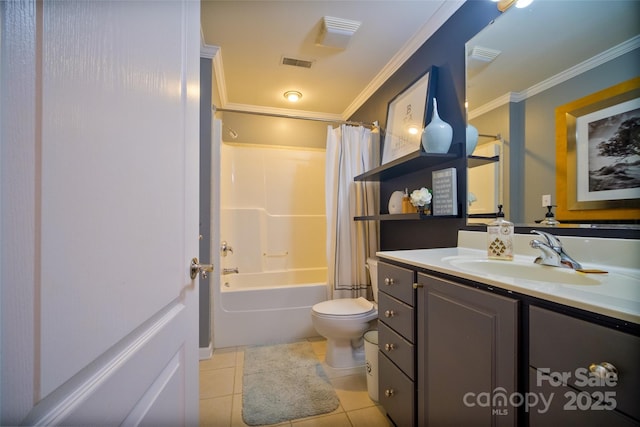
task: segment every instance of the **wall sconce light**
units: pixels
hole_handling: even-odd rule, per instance
[[[288,91],[284,93],[284,96],[288,101],[293,102],[297,102],[302,96],[302,94],[298,91]]]
[[[491,0],[498,3],[497,6],[499,10],[503,12],[515,4],[516,8],[524,8],[530,5],[533,1],[534,0]]]

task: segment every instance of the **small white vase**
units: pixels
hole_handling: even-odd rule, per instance
[[[469,156],[473,153],[477,145],[478,141],[479,134],[477,129],[473,125],[468,124],[466,130],[466,155]]]
[[[434,109],[431,122],[427,125],[423,131],[421,139],[425,152],[430,153],[448,153],[450,147],[452,142],[453,132],[452,127],[441,119],[438,114],[436,99],[434,97],[433,102]]]

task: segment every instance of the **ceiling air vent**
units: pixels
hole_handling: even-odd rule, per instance
[[[485,62],[492,62],[501,52],[501,51],[480,46],[474,46],[470,52],[469,56],[473,59]]]
[[[345,49],[349,43],[352,37],[361,25],[361,22],[336,17],[324,16],[316,44],[322,46],[334,48]]]
[[[287,65],[305,68],[311,68],[313,61],[307,60],[299,59],[283,56],[282,58],[282,62],[280,62],[284,65]]]

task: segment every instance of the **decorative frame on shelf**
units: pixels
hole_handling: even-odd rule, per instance
[[[426,118],[431,116],[433,108],[431,100],[436,96],[435,92],[437,79],[437,68],[432,66],[429,70],[392,99],[388,104],[385,136],[384,137],[383,154],[381,164],[387,163],[406,155],[420,150],[421,144],[421,135],[425,125]]]
[[[578,221],[591,220],[640,220],[640,162],[623,163],[626,157],[637,157],[638,141],[633,142],[629,127],[640,126],[640,77],[621,83],[556,108],[556,179],[557,219]],[[625,174],[631,168],[633,173]]]

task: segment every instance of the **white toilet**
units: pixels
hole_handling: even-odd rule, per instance
[[[312,322],[314,327],[319,334],[327,339],[326,350],[326,363],[330,366],[336,368],[350,368],[364,365],[364,357],[363,336],[366,331],[371,328],[371,322],[376,319],[378,314],[377,305],[378,286],[377,279],[377,260],[369,258],[367,262],[372,285],[372,290],[375,302],[373,303],[361,297],[357,298],[337,299],[317,303],[312,308]]]

